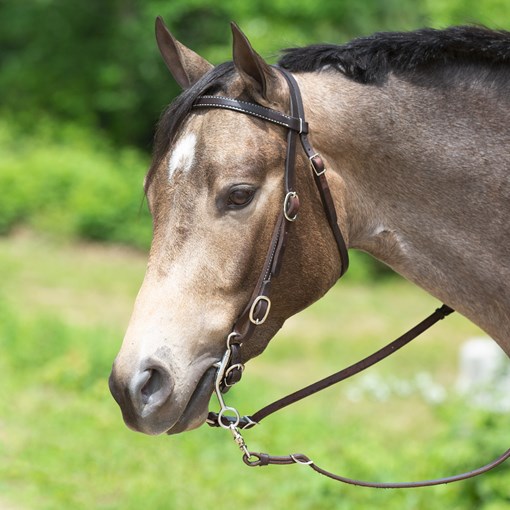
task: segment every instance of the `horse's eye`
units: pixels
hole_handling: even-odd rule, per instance
[[[241,208],[248,205],[252,200],[255,193],[255,189],[251,187],[245,186],[239,186],[231,189],[228,197],[227,206],[230,208]]]

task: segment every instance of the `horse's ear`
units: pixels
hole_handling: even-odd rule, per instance
[[[276,99],[275,91],[279,82],[277,72],[268,64],[264,60],[252,47],[247,38],[235,23],[231,22],[231,26],[233,35],[233,60],[237,70],[256,99],[261,99],[265,102],[274,102]]]
[[[173,37],[164,23],[162,18],[158,16],[156,19],[156,38],[159,49],[164,61],[177,83],[184,89],[189,88],[214,67],[211,64],[194,52],[182,44]]]

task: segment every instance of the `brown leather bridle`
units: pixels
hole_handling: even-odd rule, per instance
[[[278,216],[262,270],[248,303],[237,319],[227,339],[225,352],[221,361],[216,364],[215,392],[220,404],[220,413],[209,413],[207,421],[209,425],[230,430],[243,455],[243,461],[249,466],[256,466],[301,464],[309,466],[317,472],[335,480],[349,484],[375,488],[410,488],[445,484],[470,478],[489,471],[510,457],[510,449],[491,463],[472,471],[448,477],[415,482],[383,483],[361,481],[334,474],[321,468],[307,456],[301,453],[284,456],[275,456],[264,453],[256,453],[249,450],[239,430],[251,428],[273,413],[321,390],[355,375],[380,361],[404,346],[434,324],[454,311],[448,305],[443,305],[406,333],[378,351],[356,363],[330,376],[282,398],[266,406],[250,416],[241,416],[235,408],[226,405],[222,394],[240,380],[244,368],[241,356],[241,347],[253,334],[256,327],[266,321],[271,307],[270,292],[272,279],[279,274],[290,227],[296,220],[299,208],[299,199],[295,186],[295,168],[297,136],[310,162],[326,216],[338,248],[341,264],[339,278],[347,271],[349,262],[346,244],[338,224],[336,211],[326,176],[326,169],[320,154],[315,151],[308,140],[308,125],[305,120],[304,109],[298,84],[290,73],[280,68],[275,68],[282,73],[288,84],[290,96],[290,115],[252,103],[220,96],[201,96],[193,103],[195,108],[222,108],[253,116],[284,127],[288,129],[284,179],[285,196],[281,210]]]

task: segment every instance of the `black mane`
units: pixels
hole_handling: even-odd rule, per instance
[[[466,62],[508,66],[510,62],[510,32],[502,31],[493,31],[480,27],[453,27],[445,30],[423,29],[412,32],[394,33],[377,33],[368,37],[359,38],[340,46],[325,44],[284,50],[284,55],[279,61],[278,65],[292,72],[310,72],[317,71],[327,66],[331,66],[352,79],[365,84],[379,84],[384,82],[389,72],[412,75],[432,64],[442,63],[447,64],[461,61]],[[227,62],[216,67],[193,86],[177,97],[162,114],[157,128],[154,145],[152,166],[147,176],[145,190],[149,186],[158,165],[168,152],[170,146],[185,118],[189,113],[196,98],[206,93],[225,92],[235,72],[233,62]],[[507,89],[507,82],[505,82],[505,94]],[[505,74],[510,81],[510,74]]]
[[[409,32],[376,33],[368,37],[359,38],[340,46],[329,44],[312,45],[307,47],[286,49],[278,65],[292,72],[312,72],[330,66],[342,72],[348,77],[361,83],[374,84],[383,82],[389,73],[410,74],[433,64],[446,64],[460,62],[500,65],[510,63],[510,31],[495,31],[476,26],[460,26],[441,30],[427,28]]]

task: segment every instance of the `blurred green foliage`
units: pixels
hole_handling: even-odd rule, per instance
[[[466,483],[410,491],[378,491],[342,486],[300,467],[249,469],[242,464],[239,451],[228,433],[206,427],[177,436],[150,437],[128,431],[108,390],[107,379],[145,264],[145,256],[111,247],[55,243],[30,233],[0,240],[0,386],[3,390],[0,405],[0,507],[39,510],[119,510],[144,509],[201,510],[213,501],[235,501],[237,506],[260,510],[303,509],[363,510],[376,508],[406,510],[504,510],[510,506],[510,464]],[[475,408],[452,391],[458,348],[464,339],[478,330],[459,316],[453,316],[417,342],[371,370],[383,386],[390,382],[402,391],[392,391],[384,396],[374,392],[351,398],[352,390],[361,383],[358,377],[278,413],[261,426],[245,433],[250,448],[282,454],[303,450],[325,468],[351,476],[375,480],[401,480],[446,475],[471,469],[498,456],[507,445],[508,416]],[[286,325],[261,357],[249,363],[242,383],[228,393],[228,403],[249,413],[278,397],[341,368],[373,351],[377,343],[399,333],[436,304],[434,299],[402,280],[359,285],[348,275],[329,294]],[[445,387],[445,401],[432,400],[411,384],[417,374],[430,370],[432,382]]]
[[[201,429],[178,438],[141,437],[126,429],[107,392],[105,381],[114,355],[115,333],[104,328],[70,326],[56,316],[42,315],[26,318],[0,300],[0,349],[8,355],[0,363],[9,397],[0,407],[6,416],[17,387],[22,384],[21,409],[7,423],[13,441],[0,450],[6,462],[0,467],[0,488],[13,500],[34,509],[73,508],[131,509],[148,507],[199,510],[227,485],[232,499],[251,508],[277,509],[284,500],[296,508],[335,508],[347,510],[387,506],[410,510],[428,510],[432,499],[441,507],[461,510],[506,510],[510,502],[508,487],[510,472],[507,466],[456,486],[411,492],[383,492],[341,487],[308,471],[284,470],[260,473],[244,468],[233,444],[221,431]],[[444,430],[430,442],[433,448],[417,440],[410,427],[405,442],[396,445],[399,454],[394,454],[390,445],[381,439],[386,433],[369,420],[361,424],[348,411],[330,416],[319,440],[314,431],[323,418],[327,400],[307,404],[306,416],[295,410],[271,424],[270,431],[246,438],[285,452],[296,442],[318,457],[317,462],[344,473],[354,473],[362,478],[386,480],[402,477],[416,478],[467,471],[476,465],[497,457],[508,443],[504,417],[470,407],[465,402],[450,398],[431,409],[433,424],[445,423]],[[255,380],[253,388],[246,388],[237,405],[246,405],[258,392],[271,393],[262,380]],[[272,498],[257,506],[260,490],[270,490]],[[377,403],[364,401],[363,406],[377,411]],[[407,400],[409,413],[417,405],[410,396]],[[370,449],[369,459],[359,455],[360,448]],[[31,423],[38,423],[38,434],[30,433]],[[20,500],[11,485],[23,488]],[[338,397],[348,408],[350,402],[340,393]],[[403,465],[406,459],[414,461],[407,468]],[[414,423],[418,430],[424,424]]]
[[[230,58],[230,33],[228,22],[234,19],[245,31],[261,55],[274,59],[280,48],[317,42],[344,42],[356,36],[383,30],[407,30],[426,25],[436,26],[472,22],[484,23],[493,27],[507,28],[510,17],[510,3],[506,0],[326,0],[318,3],[307,0],[252,0],[226,0],[222,2],[207,0],[94,0],[86,2],[71,0],[1,0],[0,5],[0,90],[2,98],[0,112],[11,111],[26,128],[38,123],[39,116],[44,113],[64,121],[72,121],[87,125],[122,144],[135,144],[145,149],[149,146],[154,123],[162,109],[179,91],[172,79],[167,78],[154,42],[153,27],[155,15],[163,15],[169,26],[178,38],[215,64]]]
[[[117,242],[147,248],[151,235],[151,222],[143,202],[141,183],[147,167],[154,124],[164,106],[180,92],[160,61],[153,35],[154,18],[161,14],[179,39],[215,64],[231,58],[229,22],[235,19],[261,54],[274,63],[280,48],[318,42],[342,43],[354,37],[382,30],[408,30],[424,26],[443,27],[452,24],[481,23],[494,28],[510,28],[510,2],[506,0],[297,0],[100,0],[0,0],[0,235],[23,223],[58,236]],[[508,467],[460,486],[403,493],[376,493],[338,487],[298,470],[266,474],[238,469],[239,457],[223,435],[201,430],[168,443],[168,438],[147,438],[125,431],[104,385],[121,333],[96,324],[75,326],[56,314],[27,312],[28,298],[45,300],[46,294],[23,294],[20,306],[0,299],[0,352],[0,371],[5,398],[0,402],[2,421],[1,443],[0,492],[26,508],[163,508],[204,508],[225,486],[235,500],[256,509],[261,491],[271,494],[272,508],[362,508],[387,507],[418,510],[436,506],[454,509],[501,510],[508,507]],[[293,413],[270,427],[267,439],[286,452],[289,430],[298,435],[311,431],[304,444],[318,443],[320,457],[329,460],[336,447],[341,449],[339,470],[360,469],[360,476],[370,476],[359,463],[359,447],[369,443],[372,464],[384,467],[380,478],[400,477],[407,466],[393,465],[391,449],[400,450],[432,473],[462,471],[497,454],[507,438],[501,421],[452,400],[435,408],[435,418],[449,424],[432,449],[418,443],[415,457],[412,444],[380,442],[380,431],[366,432],[343,411],[337,415],[347,423],[322,424],[321,441],[314,441],[317,426],[334,401],[326,401],[311,413],[304,411],[298,424]],[[258,375],[252,388],[245,384],[242,402],[260,400],[261,388],[268,393],[275,383]],[[352,281],[377,276],[380,266],[362,265],[360,254],[347,276]],[[32,265],[37,250],[37,271],[49,274],[41,288],[51,289],[55,279],[48,268],[41,269],[42,248],[33,245],[25,255]],[[91,271],[76,260],[64,269],[58,260],[53,271],[69,281],[71,272],[82,272],[88,282]],[[3,262],[3,289],[8,275],[16,278],[15,257]],[[363,296],[363,306],[372,299],[373,314],[383,309],[387,299]],[[124,289],[101,304],[110,312],[126,293]],[[120,268],[108,266],[97,271],[113,281]],[[423,360],[419,355],[414,364],[402,363],[412,371],[420,369]],[[340,353],[346,357],[360,342],[352,342]],[[410,462],[409,475],[420,476],[419,468]],[[56,288],[61,301],[68,300],[68,291]],[[364,424],[374,422],[371,405]],[[327,351],[320,364],[336,358]],[[322,301],[319,315],[331,312]],[[286,357],[297,351],[294,339]],[[402,408],[416,405],[416,401],[400,403]],[[57,259],[60,248],[45,257]],[[130,279],[120,270],[119,281]],[[402,292],[392,287],[393,299]],[[313,348],[302,339],[303,350]],[[97,292],[98,280],[89,283]]]
[[[0,204],[0,234],[6,234],[15,226],[24,224],[60,237],[81,238],[92,240],[118,242],[146,249],[149,244],[151,235],[151,223],[146,207],[142,207],[143,203],[142,181],[148,159],[136,150],[126,147],[113,149],[106,141],[91,137],[89,132],[75,126],[56,125],[53,121],[42,120],[31,134],[22,134],[10,123],[0,122],[0,189],[4,192]]]
[[[0,204],[0,233],[7,234],[15,225],[24,224],[61,235],[125,243],[146,248],[150,237],[150,221],[142,202],[140,186],[148,161],[154,126],[162,110],[180,91],[167,72],[156,48],[153,31],[155,16],[161,15],[178,38],[215,64],[231,58],[229,20],[235,20],[247,34],[255,48],[273,63],[281,48],[319,42],[342,43],[354,37],[384,30],[408,30],[426,25],[438,27],[459,23],[478,22],[496,28],[508,28],[510,4],[507,0],[326,0],[318,3],[307,0],[226,0],[220,3],[209,0],[93,0],[86,2],[74,0],[0,0],[0,188],[4,192]]]

